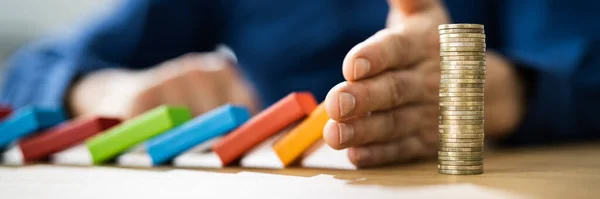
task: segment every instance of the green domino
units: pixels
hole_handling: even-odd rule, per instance
[[[164,106],[160,106],[110,129],[107,130],[103,133],[89,139],[85,143],[92,157],[94,164],[100,164],[118,155],[136,145],[159,134],[186,122],[192,118],[192,115],[189,109],[182,107]]]

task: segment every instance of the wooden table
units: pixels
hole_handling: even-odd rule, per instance
[[[600,198],[600,143],[588,143],[584,144],[531,148],[520,148],[486,153],[485,159],[485,173],[481,175],[469,176],[453,176],[437,174],[437,166],[435,161],[430,161],[411,164],[353,171],[325,170],[315,169],[293,168],[282,170],[265,170],[234,168],[228,168],[212,171],[223,172],[230,172],[249,171],[299,176],[312,176],[320,174],[329,174],[341,179],[352,179],[365,178],[367,179],[356,184],[373,184],[396,187],[403,187],[460,183],[470,183],[503,190],[536,198],[570,198],[574,199],[589,198]]]

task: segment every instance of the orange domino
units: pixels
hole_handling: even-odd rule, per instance
[[[323,128],[330,117],[327,114],[322,103],[301,123],[289,133],[283,137],[273,145],[273,149],[285,167],[295,161],[305,151],[322,137]]]
[[[296,92],[290,94],[252,118],[232,132],[227,135],[213,145],[212,149],[217,155],[221,161],[223,166],[226,166],[239,158],[251,149],[262,142],[293,123],[305,117],[313,111],[317,105],[317,103],[313,95],[308,92]]]

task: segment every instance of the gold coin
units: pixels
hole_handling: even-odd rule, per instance
[[[445,61],[481,61],[486,60],[485,57],[486,56],[445,56],[440,58],[442,59],[440,60]]]
[[[439,119],[444,120],[483,120],[484,118],[484,116],[482,115],[469,115],[451,116],[445,116],[441,115],[440,114]]]
[[[482,66],[486,65],[486,61],[442,61],[441,64],[444,65],[471,65]]]
[[[450,52],[441,51],[440,54],[440,56],[485,56],[485,52],[454,52],[450,51]]]
[[[484,70],[441,70],[440,73],[442,75],[448,74],[457,75],[486,75],[486,71]]]
[[[449,125],[469,125],[484,124],[484,121],[482,120],[443,120],[438,122],[440,123],[438,124]]]
[[[484,92],[484,88],[439,88],[439,92],[442,93],[448,93],[446,94],[455,93],[457,94],[462,93],[480,93],[485,94]]]
[[[480,102],[439,102],[439,105],[442,106],[468,106],[466,107],[473,106],[484,106],[484,102],[482,101]]]
[[[482,130],[484,129],[484,125],[483,124],[473,125],[450,125],[444,124],[442,125],[438,125],[438,128],[443,129],[446,131],[454,131],[471,130]]]
[[[440,139],[441,142],[448,143],[483,143],[484,141],[484,139],[482,138],[449,138],[443,138],[445,139]]]
[[[474,147],[484,147],[484,143],[483,142],[479,143],[448,143],[440,142],[439,145],[439,147],[459,147],[463,148]]]
[[[439,93],[439,97],[455,97],[472,96],[476,96],[483,97],[484,95],[484,93],[445,93],[441,92],[443,93]]]
[[[438,169],[447,170],[483,170],[483,165],[466,166],[462,166],[444,165],[438,165]]]
[[[451,51],[468,52],[486,52],[486,47],[440,47],[440,51]]]
[[[441,84],[450,83],[481,83],[481,84],[485,83],[485,79],[441,79],[440,82]]]
[[[441,65],[440,68],[442,70],[484,70],[484,71],[486,70],[486,66],[484,65],[480,66],[472,65]]]
[[[454,74],[441,74],[441,76],[440,76],[442,80],[445,79],[473,79],[484,80],[486,79],[486,75],[472,75]]]
[[[462,33],[480,33],[484,34],[485,32],[485,30],[483,29],[441,29],[443,30],[439,30],[439,34],[445,34]]]
[[[447,29],[484,29],[484,25],[480,24],[473,24],[461,23],[458,23],[454,24],[444,24],[438,25],[438,30]]]
[[[485,43],[486,41],[486,39],[484,38],[440,38],[440,43],[447,43],[464,42],[481,43]]]
[[[475,158],[476,157],[483,157],[483,152],[450,152],[438,151],[438,156],[458,157],[463,157],[463,156]],[[483,147],[481,146],[475,146],[478,147]]]
[[[439,100],[441,102],[474,102],[483,101],[484,99],[484,97],[473,97],[461,96],[459,97],[440,97]]]
[[[449,134],[484,134],[484,129],[460,129],[444,128],[440,128],[439,131],[440,133]]]
[[[440,106],[439,109],[441,111],[484,111],[484,106],[469,106],[465,107],[457,106]]]
[[[475,161],[480,160],[478,161],[483,161],[483,156],[448,156],[438,155],[438,160],[441,161]]]
[[[449,34],[442,34],[440,35],[440,39],[445,38],[484,38],[485,40],[486,36],[486,35],[482,33],[453,33]]]
[[[484,88],[484,84],[482,83],[450,83],[446,84],[440,84],[440,88]]]
[[[440,111],[440,115],[449,116],[458,116],[475,115],[479,115],[483,116],[484,115],[484,111]]]
[[[443,165],[461,166],[470,166],[483,165],[483,161],[448,161],[440,160],[442,161],[438,161],[438,164]]]
[[[465,148],[451,147],[439,147],[438,151],[453,152],[479,152],[483,151],[483,147],[469,147]]]
[[[439,169],[438,171],[440,174],[451,175],[474,175],[483,174],[483,170],[443,170]]]
[[[484,43],[466,42],[451,42],[449,43],[440,43],[440,47],[486,47],[486,44]]]
[[[482,130],[481,132],[483,133],[448,133],[440,132],[439,136],[437,136],[441,139],[462,139],[460,138],[469,139],[475,139],[479,138],[480,139],[484,139],[485,136]]]

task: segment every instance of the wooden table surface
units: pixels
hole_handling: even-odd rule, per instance
[[[570,198],[574,199],[587,198],[600,198],[600,143],[589,143],[585,144],[540,147],[534,148],[518,148],[500,151],[487,152],[485,158],[485,173],[481,175],[469,176],[454,176],[437,174],[437,165],[435,161],[431,161],[355,171],[325,170],[317,169],[291,168],[283,170],[270,170],[231,168],[210,170],[220,172],[231,172],[248,171],[300,176],[312,176],[320,174],[329,174],[341,179],[353,179],[366,178],[366,180],[357,182],[357,184],[374,184],[395,187],[403,187],[460,183],[469,183],[498,189],[535,198]]]

